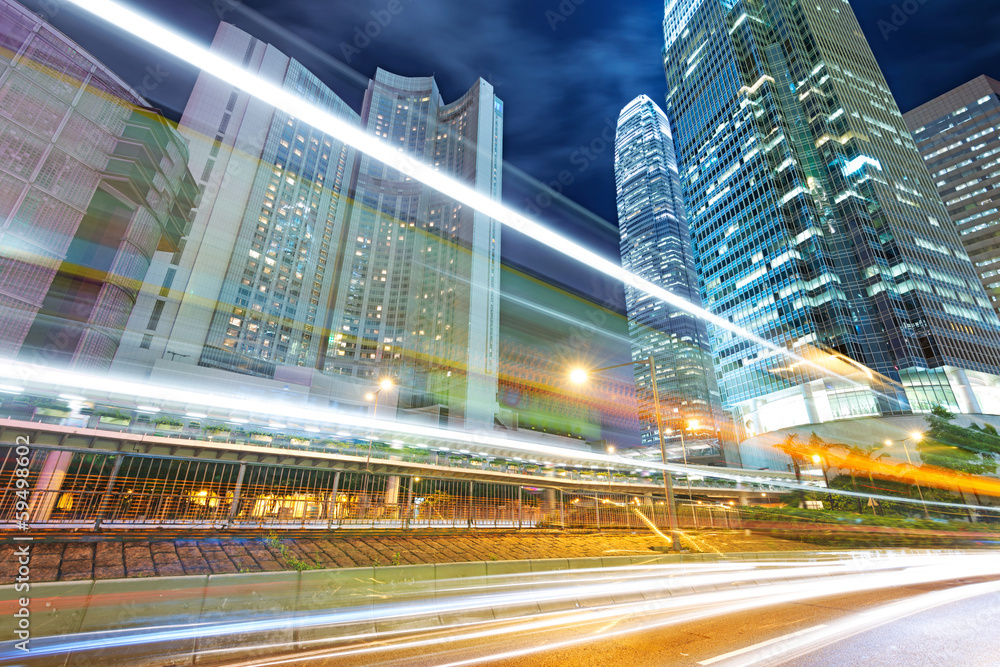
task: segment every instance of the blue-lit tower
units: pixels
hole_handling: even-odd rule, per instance
[[[625,269],[696,304],[701,303],[688,225],[684,208],[670,126],[662,110],[644,94],[631,101],[619,115],[615,151],[615,170],[622,264]],[[688,455],[702,460],[706,457],[721,458],[728,432],[715,376],[706,323],[694,316],[671,307],[642,292],[626,286],[626,299],[633,359],[636,363],[635,378],[639,403],[643,445],[659,444],[652,394],[651,368],[643,362],[653,355],[665,438],[673,441],[683,429],[687,437]]]
[[[940,404],[965,413],[994,411],[1000,371],[998,322],[852,11],[845,0],[667,0],[665,14],[666,113],[675,132],[675,144],[705,306],[718,315],[815,363],[804,363],[717,328],[710,329],[724,406],[735,411],[749,434],[852,417],[912,414]]]

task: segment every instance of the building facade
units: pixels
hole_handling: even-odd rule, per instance
[[[904,116],[936,186],[995,310],[1000,312],[1000,187],[1000,82],[985,76],[981,76],[911,111]]]
[[[13,1],[0,0],[0,333],[0,354],[92,372],[107,372],[117,351],[155,250],[176,250],[190,225],[190,214],[199,193],[187,169],[188,150],[181,136],[139,95],[104,66],[48,24]]]
[[[151,368],[163,360],[188,366],[193,374],[200,368],[212,368],[271,379],[279,366],[314,368],[319,358],[334,275],[333,266],[347,204],[345,193],[354,155],[340,142],[220,79],[201,73],[186,107],[179,128],[191,145],[190,167],[204,193],[182,253],[159,253],[141,302],[130,324],[130,343],[116,361],[122,367]],[[214,40],[212,50],[348,119],[358,118],[347,105],[300,65],[271,46],[224,22]]]
[[[622,266],[630,272],[701,307],[701,299],[669,122],[661,109],[644,94],[623,107],[618,120],[615,153],[615,169]],[[730,433],[721,405],[706,322],[690,314],[664,304],[654,297],[626,285],[626,302],[643,445],[656,446],[659,442],[656,409],[661,411],[664,437],[672,441],[682,430],[698,456],[723,455],[725,438]],[[657,377],[653,381],[647,359],[653,356]],[[659,406],[654,405],[652,382],[657,382]]]
[[[737,411],[739,424],[751,435],[795,425],[871,415],[907,414],[940,404],[961,412],[998,411],[1000,326],[849,5],[841,0],[802,3],[789,0],[671,0],[666,6],[664,61],[668,87],[665,112],[671,121],[705,306],[717,315],[796,355],[789,355],[717,327],[710,328],[725,407]]]
[[[492,427],[498,412],[500,225],[495,221],[448,198],[372,158],[361,155],[352,187],[354,203],[342,237],[344,259],[331,312],[331,333],[322,368],[328,373],[372,380],[381,375],[393,375],[401,381],[401,406],[436,411],[442,421]],[[366,92],[360,123],[366,131],[498,201],[501,195],[502,103],[482,78],[463,97],[445,105],[434,78],[405,78],[380,70]]]
[[[212,377],[254,376],[258,385],[294,386],[340,406],[357,408],[381,377],[395,378],[394,405],[435,414],[437,423],[471,423],[492,429],[497,411],[497,341],[499,298],[499,225],[423,186],[229,83],[201,73],[186,107],[179,128],[191,144],[191,168],[204,192],[183,252],[160,253],[130,326],[134,333],[116,363],[124,372],[179,377],[213,369]],[[405,151],[499,200],[502,145],[502,104],[482,79],[458,101],[445,105],[432,78],[402,78],[380,70],[368,88],[360,115],[296,61],[232,25],[220,24],[212,50]]]

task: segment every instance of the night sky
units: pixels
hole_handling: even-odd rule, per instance
[[[493,83],[505,104],[505,200],[518,208],[538,193],[511,166],[547,184],[567,169],[574,178],[565,195],[597,216],[588,216],[555,203],[539,215],[609,257],[618,258],[612,145],[604,142],[622,106],[641,92],[662,103],[665,87],[661,61],[663,0],[561,0],[534,0],[482,1],[466,0],[393,0],[401,8],[374,37],[356,42],[357,31],[390,5],[390,0],[251,0],[233,10],[222,0],[137,0],[131,4],[209,42],[221,17],[273,44],[305,64],[357,109],[360,105],[362,77],[344,75],[302,47],[307,41],[369,78],[378,66],[402,75],[436,75],[446,103],[463,94],[480,75]],[[903,112],[982,74],[1000,77],[1000,11],[995,0],[854,0],[854,9]],[[47,15],[57,27],[99,58],[176,120],[197,74],[167,55],[142,46],[84,16],[78,9],[56,1]],[[595,297],[599,301],[620,308],[620,290],[568,262],[559,261],[511,231],[502,241],[505,258]],[[603,146],[603,150],[583,154],[581,146]],[[25,3],[31,10],[47,14],[34,0]],[[272,30],[267,21],[285,30]]]

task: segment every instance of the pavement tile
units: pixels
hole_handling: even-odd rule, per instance
[[[58,568],[62,560],[59,556],[55,554],[41,555],[37,556],[33,554],[31,558],[30,565],[33,568]],[[67,561],[70,562],[86,562],[82,560],[80,561]]]
[[[182,547],[178,547],[176,551],[177,555],[182,559],[187,558],[202,558],[201,551],[195,546],[184,546]]]
[[[64,560],[59,568],[61,578],[67,578],[67,575],[76,575],[84,573],[89,577],[93,571],[93,562],[90,560],[84,560]]]
[[[286,569],[280,564],[276,561],[272,560],[267,560],[265,561],[260,561],[258,564],[259,569],[263,571],[278,571]]]
[[[170,542],[155,542],[150,545],[150,550],[152,554],[165,553],[176,553],[176,547],[174,543]]]
[[[164,565],[179,564],[180,560],[177,554],[172,552],[169,553],[162,552],[158,553],[154,553],[152,559],[157,566]]]
[[[179,561],[165,564],[156,564],[155,569],[157,576],[179,576],[185,574],[185,570]]]
[[[95,561],[95,565],[106,566],[120,565],[123,561],[123,545],[118,542],[100,542],[96,544]]]
[[[145,577],[156,576],[155,568],[151,560],[134,566],[126,566],[126,573],[128,578],[137,577]]]
[[[237,573],[237,569],[228,559],[225,561],[209,561],[209,566],[211,569],[212,574],[233,573]]]
[[[74,544],[67,545],[62,555],[62,560],[93,560],[95,549],[95,544]]]
[[[33,568],[31,571],[31,579],[37,581],[58,581],[60,578],[60,572],[58,568]]]
[[[181,562],[185,574],[211,574],[212,571],[207,562],[202,557],[197,559],[186,559]]]
[[[47,542],[34,545],[31,552],[35,555],[56,554],[61,555],[66,547],[66,543],[50,543]],[[13,552],[13,547],[11,544],[11,552]]]
[[[114,579],[125,578],[126,572],[125,567],[120,565],[118,566],[95,566],[94,571],[94,579]]]

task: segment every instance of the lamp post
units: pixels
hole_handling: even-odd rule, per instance
[[[380,393],[384,390],[388,390],[394,387],[394,382],[390,379],[386,378],[381,380],[379,384],[379,389],[366,395],[366,399],[370,401],[374,401],[372,416],[373,421],[370,433],[368,451],[366,461],[366,470],[370,469],[370,464],[375,427],[374,420],[377,416],[378,401]]]
[[[688,463],[686,452],[686,446],[684,434],[684,430],[683,426],[680,430],[680,435],[681,439],[683,460],[685,466],[687,469]],[[690,478],[690,472],[686,471],[686,480],[689,497],[689,501],[693,503],[693,497]],[[687,423],[687,427],[693,430],[697,429],[700,425],[699,420],[692,420]],[[674,412],[679,412],[676,408]]]
[[[825,484],[827,488],[831,488],[827,474],[827,470],[826,466],[825,461],[819,454],[813,454],[811,458],[814,464],[819,465],[823,474]]]
[[[608,485],[610,490],[612,479],[611,474],[611,470],[610,459],[607,466],[608,476]],[[614,446],[607,446],[607,452],[609,455],[614,454],[615,450]]]
[[[927,505],[922,493],[922,490],[918,482],[914,479],[915,484],[924,510],[925,519],[930,519]],[[906,443],[907,437],[897,441],[902,444],[909,467],[914,468]],[[919,432],[915,432],[910,435],[917,443],[922,439],[923,434]],[[888,439],[884,442],[887,447],[891,447],[895,441]]]
[[[574,369],[570,375],[570,379],[577,384],[584,384],[590,374],[625,367],[632,367],[639,363],[648,363],[651,375],[650,377],[662,462],[665,466],[667,462],[663,432],[662,418],[659,401],[656,377],[656,366],[654,357],[650,355],[646,362],[633,362],[595,369],[589,371],[585,369]],[[671,546],[674,551],[680,552],[678,536],[678,525],[674,503],[674,498],[672,480],[669,470],[664,469],[663,473],[667,512],[671,536]]]

